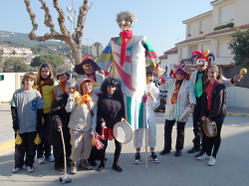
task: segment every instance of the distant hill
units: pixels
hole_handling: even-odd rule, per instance
[[[22,47],[31,48],[34,54],[44,54],[44,53],[70,57],[70,52],[71,52],[69,48],[64,42],[56,41],[46,41],[42,42],[34,41],[29,39],[28,34],[23,33],[19,33],[4,31],[0,31],[0,44],[6,45],[7,46],[18,47]],[[83,44],[83,48],[82,52],[84,56],[85,55],[87,54],[87,46],[84,46]]]

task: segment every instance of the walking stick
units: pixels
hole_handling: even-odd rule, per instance
[[[70,179],[67,173],[67,167],[66,154],[65,145],[63,133],[62,128],[59,129],[61,136],[62,144],[63,148],[64,162],[64,176],[60,177],[59,179],[60,183],[64,184],[67,183],[71,183],[72,181],[71,177]]]

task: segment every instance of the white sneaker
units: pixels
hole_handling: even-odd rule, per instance
[[[209,167],[210,166],[214,166],[216,162],[216,158],[212,156],[210,156],[210,158],[208,162]]]
[[[52,154],[46,159],[50,162],[54,162],[55,160],[54,156]]]
[[[205,153],[200,156],[196,157],[197,160],[202,160],[200,161],[207,160],[209,159],[209,156]]]
[[[34,167],[27,166],[27,172],[30,173],[34,172]]]
[[[38,158],[38,163],[40,164],[44,164],[45,163],[45,159],[42,155],[42,157]]]
[[[16,173],[20,171],[22,169],[18,167],[16,167],[12,169],[12,173]]]

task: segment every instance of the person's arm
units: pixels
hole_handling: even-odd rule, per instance
[[[221,114],[223,105],[224,105],[225,91],[225,89],[221,89],[218,93],[219,94],[215,96],[215,100],[212,100],[212,103],[216,103],[214,104],[213,105],[208,116],[208,118],[210,121],[214,121],[215,118],[220,114]]]
[[[36,122],[37,126],[36,124],[36,130],[39,132],[42,127],[42,121],[43,109],[37,109],[37,124]]]
[[[13,128],[16,133],[17,131],[17,130],[21,129],[19,128],[18,119],[17,108],[13,106],[11,106],[11,112],[12,118]]]

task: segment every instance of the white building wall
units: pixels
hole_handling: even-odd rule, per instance
[[[249,108],[249,98],[248,100],[249,94],[249,89],[247,88],[233,87],[231,87],[226,89],[227,95],[227,106],[232,107],[236,107]]]
[[[10,101],[14,92],[21,87],[21,78],[23,77],[24,73],[0,73],[2,75],[4,75],[4,80],[0,81],[0,101]]]
[[[236,0],[234,4],[234,7],[233,8],[236,13],[234,17],[234,22],[235,26],[237,26],[249,24],[249,12],[248,14],[249,6],[249,1],[247,0]]]

